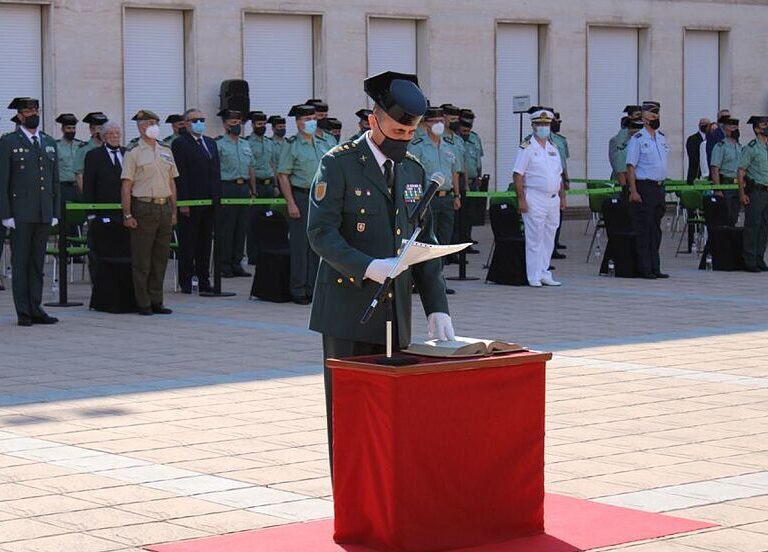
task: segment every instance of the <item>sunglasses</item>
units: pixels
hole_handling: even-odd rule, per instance
[[[201,122],[205,122],[206,120],[206,118],[203,117],[199,118],[191,119],[190,122],[196,123]]]

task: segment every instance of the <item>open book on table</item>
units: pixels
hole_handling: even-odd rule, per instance
[[[433,357],[465,357],[480,356],[525,351],[525,348],[517,344],[500,341],[477,339],[457,336],[454,340],[448,341],[431,340],[411,343],[408,348],[401,352],[405,353]]]

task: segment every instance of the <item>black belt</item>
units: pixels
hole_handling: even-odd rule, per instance
[[[239,179],[229,180],[223,180],[222,182],[226,184],[230,184],[243,185],[247,183],[247,179],[243,178],[237,178]]]
[[[255,180],[257,185],[271,185],[273,184],[273,180],[272,178],[268,178],[264,179],[256,178]]]
[[[663,181],[652,180],[646,179],[639,179],[635,181],[638,183],[650,184],[659,186],[663,184]]]
[[[309,189],[301,188],[295,186],[291,186],[292,192],[295,193],[302,193],[307,194],[309,193]]]
[[[721,176],[720,180],[720,184],[738,184],[738,179],[735,177],[725,177]]]
[[[74,181],[61,181],[60,184],[63,185],[67,185],[76,186],[76,182]]]

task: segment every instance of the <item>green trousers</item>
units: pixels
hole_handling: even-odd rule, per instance
[[[132,271],[135,295],[139,308],[148,308],[154,305],[163,305],[163,285],[170,252],[170,246],[172,235],[172,214],[170,204],[160,205],[140,202],[134,199],[132,203],[132,214],[137,222],[137,228],[131,230],[131,245]]]
[[[745,217],[743,239],[743,253],[744,263],[747,268],[756,267],[764,265],[764,256],[768,242],[768,191],[761,187],[756,187],[749,193],[750,203],[745,208]]]

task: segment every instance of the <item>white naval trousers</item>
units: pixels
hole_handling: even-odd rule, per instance
[[[525,231],[526,255],[526,268],[528,283],[537,282],[544,278],[553,278],[549,270],[550,262],[554,247],[555,234],[559,224],[560,199],[558,193],[544,192],[526,187],[525,196],[529,212],[522,214]]]

